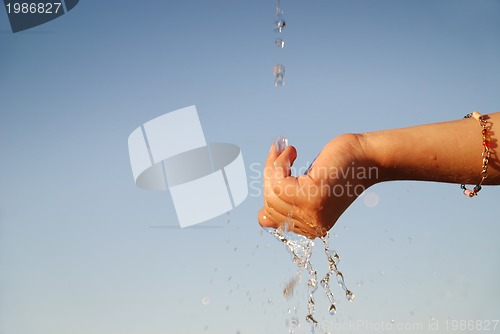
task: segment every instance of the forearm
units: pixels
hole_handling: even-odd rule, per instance
[[[478,121],[472,118],[406,128],[365,133],[359,136],[368,160],[380,169],[378,181],[407,180],[434,181],[454,183],[477,184],[481,179],[483,143],[482,138],[482,129]],[[500,184],[500,164],[496,153],[500,132],[500,112],[488,114],[491,136],[491,153],[488,165],[488,176],[482,184]]]

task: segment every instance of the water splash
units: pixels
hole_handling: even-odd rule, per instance
[[[293,232],[290,232],[290,228],[287,221],[284,225],[277,229],[270,229],[269,232],[285,245],[292,256],[292,261],[296,264],[299,269],[305,269],[309,275],[308,284],[308,313],[305,320],[310,323],[313,329],[318,323],[314,317],[315,310],[314,293],[317,289],[317,273],[313,268],[310,261],[314,244],[314,241],[304,236],[296,235],[292,236]],[[284,295],[287,298],[289,290],[285,286]]]
[[[329,311],[332,315],[336,313],[336,308],[335,301],[333,297],[333,293],[331,291],[329,282],[332,275],[336,276],[338,284],[341,286],[345,293],[346,298],[349,302],[353,302],[355,297],[354,293],[346,287],[344,279],[344,275],[339,271],[337,266],[339,261],[340,261],[340,257],[337,252],[330,250],[329,245],[329,234],[327,231],[327,234],[320,238],[323,242],[325,254],[326,254],[329,266],[329,270],[321,281],[321,284],[331,304]]]
[[[318,278],[317,271],[313,268],[310,260],[312,256],[314,241],[306,237],[291,232],[288,223],[286,223],[278,229],[273,229],[267,230],[276,238],[285,245],[292,256],[292,261],[296,264],[299,269],[299,273],[286,285],[283,291],[285,298],[288,298],[293,291],[295,285],[300,277],[300,270],[305,269],[309,277],[307,282],[308,292],[308,313],[305,319],[311,326],[311,331],[313,334],[318,322],[314,316],[316,308],[314,295],[318,287]],[[338,283],[344,291],[347,300],[351,302],[354,301],[355,296],[353,292],[346,287],[343,274],[338,269],[338,263],[340,258],[337,252],[330,250],[329,245],[329,235],[328,232],[325,236],[320,238],[323,244],[325,253],[328,259],[329,269],[325,276],[319,281],[330,303],[328,313],[334,316],[337,310],[335,300],[330,285],[330,280],[331,276],[335,276]]]
[[[318,287],[318,280],[317,271],[313,268],[310,260],[312,256],[314,245],[314,241],[306,237],[293,232],[293,223],[291,211],[288,215],[288,219],[277,229],[267,229],[271,234],[284,244],[292,256],[292,261],[297,265],[298,269],[297,275],[286,285],[283,291],[284,298],[288,298],[291,295],[296,284],[300,279],[300,274],[301,270],[305,270],[308,274],[307,288],[308,290],[308,313],[305,319],[311,326],[311,333],[314,333],[318,322],[314,316],[316,309],[314,294]],[[346,287],[345,283],[344,276],[338,269],[338,264],[340,257],[336,251],[330,249],[329,244],[329,231],[324,236],[319,238],[323,242],[324,251],[328,261],[328,270],[326,275],[319,281],[330,303],[328,311],[333,316],[337,310],[335,300],[330,285],[330,277],[335,276],[338,283],[344,291],[346,298],[349,302],[353,302],[355,298],[354,293]],[[284,137],[279,137],[275,142],[276,149],[280,154],[288,145],[288,140]],[[295,332],[290,329],[290,333]]]

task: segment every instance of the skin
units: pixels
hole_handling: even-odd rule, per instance
[[[481,179],[483,143],[481,127],[476,119],[470,118],[453,121],[359,134],[346,134],[336,137],[325,146],[306,175],[291,176],[291,167],[297,156],[297,150],[292,146],[288,146],[282,153],[278,153],[274,145],[270,148],[264,170],[264,206],[258,214],[258,220],[262,227],[278,228],[287,220],[288,227],[297,233],[313,238],[325,235],[350,205],[365,189],[380,182],[403,180],[428,181],[476,185]],[[491,144],[487,175],[482,185],[500,185],[500,164],[496,151],[499,143],[495,131],[500,132],[500,111],[484,116],[488,123]]]

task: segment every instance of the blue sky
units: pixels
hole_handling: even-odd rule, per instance
[[[160,115],[195,104],[208,142],[231,142],[241,146],[249,180],[259,180],[253,166],[263,162],[270,144],[276,136],[286,135],[299,152],[298,166],[306,166],[329,140],[342,133],[368,131],[456,119],[475,109],[485,113],[498,111],[500,78],[500,2],[496,0],[422,0],[282,1],[287,25],[282,35],[287,45],[282,51],[274,47],[274,1],[81,1],[71,12],[47,24],[13,35],[3,6],[0,11],[0,334],[116,333],[288,333],[286,322],[296,315],[302,322],[306,313],[304,281],[292,300],[282,298],[282,288],[295,271],[285,248],[260,229],[255,219],[263,198],[253,194],[227,217],[216,218],[197,229],[175,229],[177,218],[168,192],[142,191],[135,186],[129,164],[126,138],[137,126]],[[353,304],[340,300],[336,317],[328,316],[325,296],[318,290],[318,318],[327,326],[354,323],[424,324],[421,333],[430,332],[428,321],[437,321],[442,331],[455,320],[494,320],[500,315],[499,262],[500,255],[498,205],[500,188],[487,187],[471,201],[462,195],[458,185],[406,182],[379,184],[367,190],[381,199],[376,207],[368,207],[360,197],[334,227],[331,245],[341,256],[340,268],[357,298]],[[277,62],[286,66],[286,88],[274,89],[272,69]],[[320,273],[327,269],[320,249],[313,260]],[[336,332],[371,332],[361,326]],[[341,297],[340,287],[334,286],[334,295]]]

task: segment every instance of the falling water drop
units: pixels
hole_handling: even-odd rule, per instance
[[[283,10],[281,6],[281,0],[276,0],[276,6],[275,13],[277,17],[281,18],[283,14]]]
[[[288,139],[285,137],[278,137],[275,141],[275,147],[278,153],[279,153],[283,152],[288,145]]]
[[[346,297],[349,302],[353,302],[355,298],[355,296],[353,292],[349,290],[346,290]]]
[[[284,66],[280,64],[276,64],[273,69],[274,78],[274,83],[275,87],[282,86],[286,85],[285,84],[285,78],[284,80],[285,72],[285,68]]]
[[[278,38],[276,39],[275,40],[275,45],[279,48],[284,48],[285,46],[285,41],[283,39],[279,38]]]
[[[284,29],[286,25],[286,22],[282,19],[280,18],[274,22],[274,31],[281,33]]]

